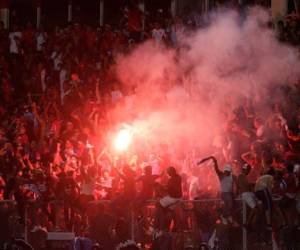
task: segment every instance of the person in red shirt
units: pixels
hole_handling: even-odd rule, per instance
[[[173,211],[180,202],[181,199],[183,195],[182,190],[182,179],[180,175],[179,175],[174,167],[168,167],[166,171],[168,175],[168,179],[167,184],[165,187],[165,193],[164,197],[160,199],[156,207],[155,222],[155,228],[159,231],[168,229],[170,222],[169,218],[168,217],[168,212]],[[175,219],[175,226],[178,223]]]

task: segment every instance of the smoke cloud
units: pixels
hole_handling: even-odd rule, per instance
[[[136,131],[136,135],[143,148],[154,151],[159,150],[160,144],[170,144],[174,152],[183,154],[196,147],[200,156],[212,153],[221,145],[226,123],[229,119],[234,107],[245,104],[246,100],[256,103],[264,103],[264,107],[260,106],[261,116],[270,111],[272,103],[280,101],[280,96],[270,96],[270,89],[285,83],[290,85],[299,76],[300,70],[299,60],[296,49],[283,44],[277,40],[275,32],[267,27],[269,16],[267,12],[258,8],[252,8],[244,20],[234,11],[226,10],[211,14],[211,22],[209,26],[192,32],[186,32],[179,42],[180,46],[177,50],[160,46],[151,41],[145,42],[126,55],[119,56],[115,69],[123,90],[128,94],[123,105],[114,108],[112,112],[116,119],[131,124]]]

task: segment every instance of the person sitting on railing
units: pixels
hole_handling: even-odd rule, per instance
[[[169,167],[166,171],[169,176],[169,178],[166,187],[166,194],[168,194],[159,201],[160,205],[164,208],[170,208],[179,202],[182,197],[183,193],[182,192],[182,180],[180,175],[179,175],[174,167]]]
[[[142,207],[147,200],[149,200],[153,199],[153,198],[155,187],[157,184],[156,180],[161,177],[159,176],[161,175],[153,175],[152,172],[152,167],[150,166],[146,166],[144,169],[145,174],[137,178],[136,181],[142,183],[142,187],[141,191],[136,200],[136,205],[138,208]]]
[[[164,197],[160,199],[157,205],[156,213],[155,218],[155,225],[156,229],[161,230],[167,230],[169,225],[168,221],[167,220],[167,211],[168,213],[169,209],[173,210],[176,206],[180,201],[182,197],[182,183],[181,176],[179,175],[174,167],[169,167],[166,171],[169,176],[169,178],[166,187],[166,193]]]

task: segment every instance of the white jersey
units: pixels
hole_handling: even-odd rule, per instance
[[[18,31],[14,32],[12,32],[9,34],[10,46],[10,53],[19,54],[19,49],[18,45],[17,40],[22,38],[22,33]]]
[[[60,67],[59,69],[59,66],[62,62],[62,54],[57,52],[58,51],[53,51],[52,55],[51,56],[52,59],[54,64],[54,69],[55,71],[59,71]]]
[[[226,176],[225,175],[220,178],[221,190],[222,193],[226,193],[230,192],[229,193],[233,192],[233,177],[232,175]]]
[[[42,51],[43,46],[45,42],[45,37],[43,33],[39,33],[36,37],[36,50],[38,51]]]

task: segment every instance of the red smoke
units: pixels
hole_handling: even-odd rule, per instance
[[[159,47],[151,41],[146,42],[136,48],[128,55],[119,56],[115,69],[125,95],[123,104],[116,107],[111,112],[120,123],[127,122],[136,130],[135,137],[148,153],[158,153],[162,144],[170,145],[170,152],[173,161],[181,165],[184,172],[189,172],[188,168],[194,163],[184,166],[183,159],[190,155],[197,159],[208,154],[221,154],[224,147],[225,128],[234,107],[245,104],[247,100],[256,103],[264,98],[270,87],[285,82],[290,83],[299,76],[300,70],[296,50],[278,42],[274,32],[266,27],[268,16],[266,12],[260,9],[253,8],[243,24],[235,11],[229,11],[212,14],[213,21],[209,27],[185,34],[180,42],[181,49],[177,50],[163,46]],[[261,108],[260,116],[267,116],[273,103],[271,99]],[[277,100],[282,97],[276,95]]]

